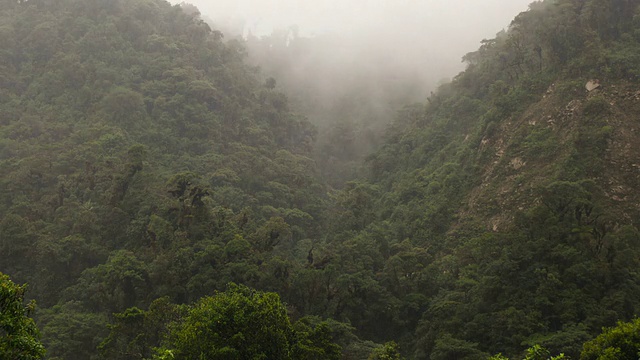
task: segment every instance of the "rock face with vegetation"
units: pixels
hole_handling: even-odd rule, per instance
[[[319,175],[315,126],[294,111],[273,81],[245,62],[246,48],[203,22],[195,12],[157,0],[0,1],[0,271],[20,283],[29,283],[27,297],[39,303],[34,315],[48,359],[292,358],[327,359],[461,359],[514,358],[541,359],[562,353],[573,358],[610,359],[637,355],[637,321],[628,322],[640,313],[640,150],[635,146],[640,140],[640,4],[630,0],[540,0],[514,19],[509,28],[464,57],[468,69],[435,92],[426,103],[403,107],[385,133],[383,145],[365,161],[363,174],[337,187],[346,175]],[[33,352],[24,359],[43,357],[36,332],[23,309],[22,287],[2,279],[1,320],[9,316],[4,303],[18,306]],[[337,138],[331,149],[350,146],[351,137]],[[0,339],[1,357],[18,348]],[[600,86],[587,91],[585,84],[597,79]],[[3,338],[12,331],[0,326]]]

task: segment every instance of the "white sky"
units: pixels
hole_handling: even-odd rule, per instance
[[[190,0],[205,15],[215,20],[222,18],[244,19],[256,35],[269,34],[273,28],[280,28],[298,24],[304,34],[310,34],[337,31],[341,32],[369,30],[375,28],[393,32],[406,29],[436,31],[439,35],[453,29],[456,34],[462,32],[476,44],[484,38],[492,37],[497,32],[508,25],[513,17],[526,9],[531,0]]]
[[[366,54],[376,54],[377,58],[388,58],[407,69],[414,69],[419,76],[432,83],[439,79],[450,78],[463,69],[462,56],[478,49],[481,40],[495,37],[496,33],[508,27],[512,19],[522,11],[526,11],[533,0],[184,0],[197,6],[203,15],[211,19],[224,30],[230,26],[238,32],[250,30],[255,36],[268,35],[275,29],[287,28],[292,25],[298,25],[302,36],[318,34],[337,33],[358,61],[366,58]],[[170,0],[175,3],[183,0]],[[335,53],[327,55],[340,56]]]

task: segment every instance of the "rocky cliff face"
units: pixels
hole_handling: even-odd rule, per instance
[[[572,175],[566,166],[575,167],[576,158],[581,158],[581,169],[575,169],[596,183],[600,189],[609,213],[618,221],[637,225],[640,220],[640,195],[637,190],[640,185],[640,150],[636,145],[640,139],[640,124],[638,117],[640,106],[640,89],[637,84],[622,81],[602,84],[591,91],[577,82],[551,85],[542,97],[523,112],[507,119],[491,134],[485,135],[482,139],[478,151],[486,160],[480,173],[481,181],[471,192],[463,214],[482,216],[492,231],[503,230],[513,224],[515,213],[532,207],[540,202],[540,189],[552,179],[569,180]]]

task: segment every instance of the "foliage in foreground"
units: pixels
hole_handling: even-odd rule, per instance
[[[602,333],[594,339],[584,344],[583,350],[580,357],[581,360],[637,360],[640,356],[640,317],[628,322],[618,322],[617,326],[608,328],[604,328]]]
[[[242,285],[229,284],[227,290],[201,299],[191,306],[179,306],[171,304],[164,300],[155,301],[148,311],[132,308],[121,314],[116,314],[117,322],[111,326],[111,335],[101,346],[104,358],[115,359],[147,358],[153,344],[162,344],[154,350],[154,359],[196,359],[200,358],[213,359],[303,359],[336,360],[341,358],[341,347],[334,343],[327,323],[323,322],[313,324],[303,319],[294,324],[290,322],[286,308],[276,293],[257,291]]]
[[[11,281],[8,275],[0,273],[0,359],[33,360],[44,358],[45,350],[39,340],[40,336],[34,321],[30,316],[35,307],[35,302],[32,301],[25,305],[24,300],[26,285],[18,285]]]
[[[560,355],[555,356],[551,356],[551,353],[545,348],[539,345],[534,345],[526,350],[524,360],[560,360],[569,359],[565,355],[561,353]],[[497,354],[489,358],[488,360],[510,360],[501,354]]]

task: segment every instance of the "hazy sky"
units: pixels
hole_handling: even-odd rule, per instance
[[[436,62],[446,77],[462,69],[460,60],[463,55],[477,49],[482,39],[494,37],[497,32],[505,28],[518,13],[525,11],[532,0],[187,0],[199,8],[202,13],[215,21],[228,22],[233,19],[237,27],[244,25],[245,31],[251,30],[254,35],[268,35],[275,28],[284,28],[295,24],[299,26],[302,35],[338,33],[347,38],[355,39],[362,46],[388,46],[388,51],[415,62],[421,59],[431,64]]]
[[[491,37],[498,31],[507,26],[512,18],[520,12],[526,10],[528,5],[533,0],[190,0],[203,14],[213,19],[226,18],[244,19],[248,27],[256,34],[262,35],[270,33],[272,29],[297,24],[304,34],[322,33],[330,31],[347,32],[351,31],[358,32],[372,29],[393,32],[408,30],[415,31],[436,31],[438,35],[444,36],[448,34],[453,39],[461,39],[460,34],[465,32],[465,37],[476,43],[484,38]]]
[[[275,29],[298,25],[302,36],[331,33],[338,34],[341,40],[341,48],[327,52],[326,57],[339,62],[348,59],[364,64],[374,57],[378,61],[389,61],[389,67],[414,71],[416,76],[432,87],[440,80],[452,77],[465,68],[461,61],[462,56],[478,48],[482,39],[493,38],[497,32],[507,27],[516,15],[527,9],[532,0],[185,0],[198,7],[204,16],[213,20],[223,30],[231,24],[237,32],[250,30],[255,36],[268,35]],[[170,0],[176,3],[183,0]]]

